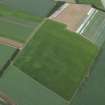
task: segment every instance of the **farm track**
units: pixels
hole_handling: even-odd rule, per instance
[[[30,41],[33,37],[39,30],[48,19],[46,18],[36,27],[38,28],[35,27],[31,34],[28,36],[30,36],[27,40],[24,46],[25,47]]]
[[[16,105],[14,101],[9,98],[9,97],[4,94],[5,93],[0,92],[0,101],[8,105]]]
[[[1,44],[13,47],[19,49],[21,49],[23,46],[23,44],[19,42],[6,38],[0,37],[0,44]]]

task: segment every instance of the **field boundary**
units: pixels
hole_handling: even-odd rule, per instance
[[[38,33],[38,31],[47,20],[47,18],[46,18],[43,20],[42,21],[37,27],[35,27],[29,36],[25,44],[24,43],[24,47],[29,43],[32,38],[36,33],[37,31]]]
[[[7,67],[8,69],[8,66],[12,63],[14,59],[17,55],[19,53],[19,49],[16,49],[12,55],[11,54],[10,58],[8,58],[6,62],[4,64],[0,69],[0,78],[5,71]]]
[[[41,83],[35,79],[34,79],[26,73],[21,70],[20,68],[15,65],[12,65],[15,67],[21,71],[21,72],[25,74],[30,78],[39,84],[43,87],[46,88],[46,89],[54,94],[59,97],[67,103],[69,103],[69,101],[65,99],[65,98],[58,94],[54,91]]]
[[[84,76],[80,83],[78,87],[75,91],[72,97],[69,102],[69,105],[71,105],[72,102],[74,98],[78,93],[81,88],[86,82],[89,78],[91,74],[93,65],[97,62],[95,62],[96,60],[99,56],[100,50],[99,50],[97,54],[96,53],[95,57],[90,64],[87,72]]]
[[[15,59],[20,55],[23,50],[27,45],[31,40],[34,36],[39,30],[42,26],[48,19],[49,18],[46,18],[43,20],[42,21],[37,27],[35,27],[29,36],[25,43],[22,47],[22,48],[19,49],[23,49],[21,50],[20,50],[16,57],[14,59]],[[14,63],[13,61],[12,63]],[[14,60],[14,61],[15,61],[16,60]]]

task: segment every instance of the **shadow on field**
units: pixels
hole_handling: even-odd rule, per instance
[[[65,5],[65,2],[63,1],[57,1],[57,2],[53,9],[48,13],[47,17],[51,16],[54,12],[58,10],[64,3]]]
[[[105,12],[105,11],[104,7],[100,8],[102,7],[97,7],[96,5],[89,3],[84,3],[79,1],[81,0],[75,0],[77,4],[88,4],[92,6],[94,8],[99,10],[103,12]]]
[[[20,50],[18,49],[16,49],[14,53],[12,55],[3,66],[3,67],[0,68],[0,77],[1,77],[6,69],[10,64],[16,56]]]
[[[78,3],[79,5],[79,0],[75,0],[77,4]]]
[[[101,8],[96,7],[98,6],[92,5],[92,7],[97,9],[103,12],[105,12],[105,10]]]

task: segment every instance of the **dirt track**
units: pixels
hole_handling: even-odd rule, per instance
[[[14,47],[20,49],[23,47],[23,44],[13,40],[7,38],[1,37],[0,38],[0,44],[9,46]]]
[[[69,6],[62,11],[59,15],[51,19],[65,24],[66,24],[68,29],[71,31],[74,31],[75,32],[78,28],[84,19],[86,18],[87,14],[91,8],[91,6],[89,5],[73,4],[69,4]]]
[[[16,105],[13,100],[11,100],[8,96],[7,97],[4,93],[0,92],[0,101],[8,105]]]

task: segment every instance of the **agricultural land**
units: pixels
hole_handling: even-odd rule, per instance
[[[105,42],[105,0],[1,0],[0,3],[0,105],[105,105]]]

